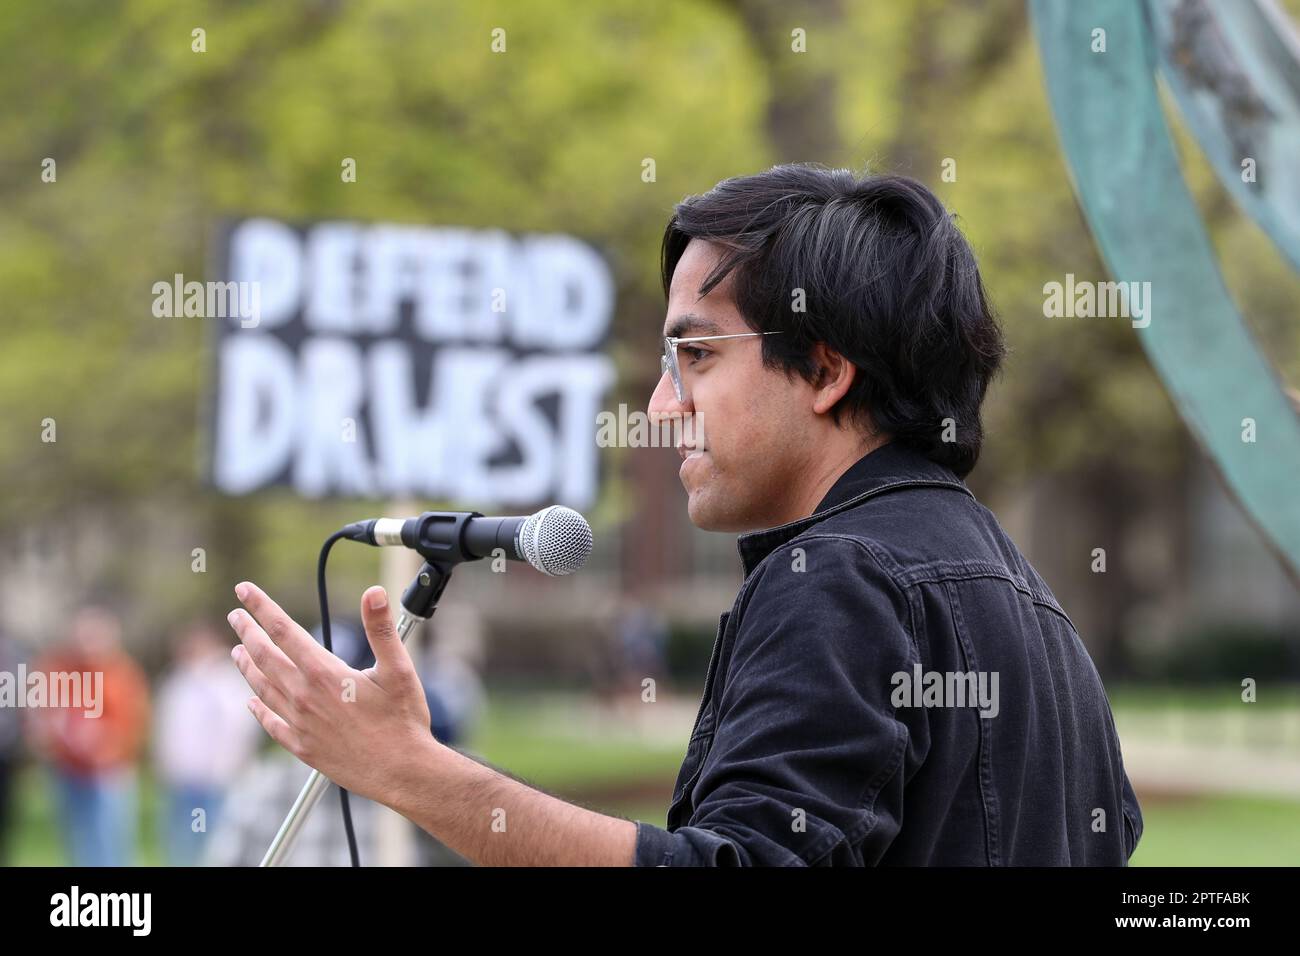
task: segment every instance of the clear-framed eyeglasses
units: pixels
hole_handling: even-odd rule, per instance
[[[720,335],[685,337],[664,337],[664,351],[661,357],[661,375],[668,372],[673,383],[678,403],[686,402],[686,396],[677,355],[679,343],[753,337],[782,333],[778,331],[739,333]]]

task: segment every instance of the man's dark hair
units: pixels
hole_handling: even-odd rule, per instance
[[[756,175],[726,179],[704,194],[685,198],[675,209],[662,240],[662,282],[667,297],[676,265],[693,237],[722,246],[722,258],[698,292],[703,297],[734,270],[735,305],[754,331],[782,331],[762,339],[763,364],[817,382],[819,373],[810,351],[820,340],[859,369],[853,385],[831,414],[838,425],[845,410],[854,422],[873,425],[964,478],[976,464],[982,441],[981,404],[1004,353],[1001,333],[987,300],[973,252],[938,198],[920,182],[896,175],[866,175],[809,164],[779,165]],[[953,441],[943,441],[945,419],[953,419]],[[804,311],[796,311],[796,290],[803,290]]]

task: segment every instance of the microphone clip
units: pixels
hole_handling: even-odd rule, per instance
[[[452,572],[452,565],[441,565],[427,560],[402,595],[401,602],[404,611],[413,618],[426,620],[432,616],[438,602],[450,579]]]
[[[464,539],[465,530],[472,519],[484,517],[480,512],[444,512],[428,511],[409,519],[370,519],[349,524],[341,530],[348,539],[372,545],[400,544],[419,553],[427,562],[449,568],[454,565],[481,559],[482,555],[475,555],[466,549]]]

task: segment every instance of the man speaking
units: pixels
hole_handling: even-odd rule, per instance
[[[377,664],[358,673],[327,652],[252,583],[237,586],[235,661],[256,694],[249,707],[271,737],[338,785],[395,809],[472,862],[489,865],[1126,865],[1142,832],[1142,815],[1123,767],[1118,736],[1100,678],[1073,625],[1051,591],[963,481],[978,459],[982,438],[980,407],[1004,350],[971,250],[936,196],[911,179],[790,164],[724,182],[678,204],[664,236],[662,270],[667,302],[661,377],[648,407],[652,420],[687,422],[680,474],[692,523],[703,529],[736,533],[745,577],[733,606],[721,619],[700,708],[669,808],[666,828],[595,813],[543,793],[442,745],[431,736],[425,697],[381,587],[364,592],[361,611]],[[338,692],[351,679],[355,700]]]

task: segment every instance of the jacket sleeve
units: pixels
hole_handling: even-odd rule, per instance
[[[725,670],[712,744],[693,789],[695,810],[687,824],[671,832],[644,822],[637,823],[635,864],[649,866],[877,864],[900,828],[909,730],[890,701],[895,673],[910,672],[917,653],[908,632],[906,599],[860,541],[827,535],[797,539],[769,556],[758,569]]]

